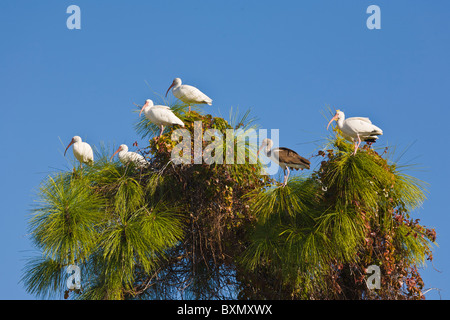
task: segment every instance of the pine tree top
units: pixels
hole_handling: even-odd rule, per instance
[[[418,219],[412,220],[410,214],[426,200],[424,183],[400,170],[398,165],[369,146],[364,146],[354,156],[352,146],[338,132],[315,157],[319,162],[318,167],[291,178],[285,188],[266,175],[261,175],[262,164],[197,164],[193,163],[173,164],[170,156],[179,141],[171,138],[177,127],[168,127],[160,139],[154,137],[159,129],[143,117],[134,126],[139,135],[149,138],[149,146],[136,150],[148,158],[149,166],[141,168],[109,161],[108,150],[101,150],[93,166],[55,173],[43,182],[37,195],[38,200],[29,222],[31,240],[41,254],[28,260],[22,281],[29,292],[41,297],[60,296],[82,299],[173,299],[179,298],[202,299],[225,298],[256,299],[410,299],[423,298],[423,283],[417,269],[432,259],[432,246],[436,239],[435,231],[420,225]],[[187,105],[175,105],[174,112],[185,122],[185,129],[193,135],[196,122],[201,122],[203,135],[208,129],[224,133],[228,129],[251,128],[254,124],[247,111],[239,120],[234,114],[231,121],[194,111],[187,113]],[[82,289],[68,290],[66,267],[77,264],[81,269]],[[381,274],[380,289],[368,289],[366,269],[373,265],[379,267]],[[209,144],[202,141],[201,151]],[[250,153],[250,141],[245,146]]]

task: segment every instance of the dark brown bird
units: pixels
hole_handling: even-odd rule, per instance
[[[265,155],[276,163],[283,169],[284,173],[284,177],[283,188],[286,184],[290,173],[289,167],[294,170],[302,169],[310,169],[310,161],[304,158],[294,151],[288,148],[281,147],[273,149],[272,150],[273,142],[271,139],[266,138],[262,142],[257,154],[259,155],[260,151],[263,150]],[[285,173],[287,169],[287,174]]]

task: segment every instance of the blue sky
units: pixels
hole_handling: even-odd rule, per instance
[[[71,166],[72,152],[63,158],[64,149],[74,135],[78,135],[92,145],[126,143],[131,147],[134,141],[144,144],[132,127],[137,120],[133,103],[143,104],[146,98],[158,100],[158,95],[163,95],[175,77],[180,77],[184,83],[195,85],[213,99],[213,105],[204,108],[213,115],[228,118],[231,106],[245,112],[249,107],[263,129],[280,129],[280,145],[291,148],[306,157],[313,155],[327,136],[325,115],[328,107],[343,110],[347,116],[367,116],[385,132],[376,144],[396,148],[395,160],[407,149],[399,162],[403,164],[418,164],[406,172],[428,183],[427,201],[414,214],[424,225],[436,228],[439,247],[434,250],[434,266],[429,263],[422,273],[426,288],[440,288],[425,294],[428,299],[450,298],[450,259],[448,255],[450,218],[447,201],[449,174],[447,163],[449,157],[447,121],[449,115],[450,27],[448,21],[449,1],[311,1],[110,1],[62,0],[42,1],[2,0],[0,4],[0,93],[2,108],[0,135],[2,141],[0,198],[2,206],[0,217],[0,299],[35,299],[18,283],[26,257],[34,254],[27,233],[27,223],[39,183],[55,170],[68,170]],[[66,27],[67,7],[74,4],[81,8],[81,30],[70,30]],[[381,8],[381,30],[368,30],[366,8],[373,3]]]

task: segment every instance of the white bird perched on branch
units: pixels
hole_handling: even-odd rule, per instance
[[[159,137],[161,137],[164,130],[164,126],[169,126],[177,124],[184,127],[184,123],[176,116],[168,106],[154,105],[152,100],[147,99],[145,103],[140,112],[139,117],[144,112],[146,118],[150,121],[156,125],[160,127]]]
[[[74,136],[69,144],[66,148],[64,153],[64,157],[65,156],[68,149],[72,144],[73,146],[73,153],[75,157],[80,163],[81,168],[83,163],[90,165],[92,165],[94,161],[93,151],[91,147],[88,143],[82,141],[81,137],[77,136]]]
[[[128,146],[124,144],[123,144],[119,146],[119,147],[111,157],[110,162],[117,153],[118,153],[119,160],[120,160],[122,164],[127,165],[131,163],[135,165],[140,168],[144,167],[149,164],[148,163],[145,158],[141,155],[135,152],[128,151]]]
[[[383,131],[378,127],[372,124],[371,120],[366,117],[353,117],[345,119],[345,115],[343,111],[337,110],[335,114],[328,124],[327,129],[333,121],[337,121],[338,128],[340,129],[346,139],[354,142],[355,148],[353,154],[355,155],[362,141],[375,142],[378,138],[378,136],[383,134]]]
[[[182,82],[180,78],[175,78],[170,86],[167,91],[165,96],[167,97],[168,92],[172,87],[172,92],[174,96],[185,103],[189,104],[189,113],[191,110],[191,104],[205,104],[212,105],[212,99],[195,87],[188,85],[182,85]]]

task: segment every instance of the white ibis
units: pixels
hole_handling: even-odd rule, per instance
[[[333,121],[336,121],[339,128],[343,134],[344,137],[354,143],[355,147],[353,154],[355,155],[362,141],[375,142],[378,138],[378,136],[383,134],[383,131],[378,127],[372,124],[369,118],[365,117],[353,117],[345,119],[345,115],[343,111],[337,110],[334,116],[328,124],[327,129]]]
[[[90,165],[92,165],[94,161],[93,152],[92,148],[91,147],[88,143],[82,141],[82,139],[78,136],[74,136],[69,144],[66,148],[64,153],[64,157],[65,156],[68,149],[72,144],[73,146],[73,153],[75,157],[80,163],[81,168],[83,163]]]
[[[111,157],[110,160],[112,160],[114,156],[118,153],[119,160],[120,160],[122,164],[127,165],[131,163],[132,163],[138,167],[141,168],[147,165],[148,163],[145,158],[141,155],[135,152],[132,152],[128,151],[128,146],[124,144],[123,144],[119,146],[119,147]]]
[[[205,104],[212,105],[212,99],[210,98],[198,89],[192,86],[188,85],[182,85],[182,82],[180,78],[175,78],[166,93],[166,98],[170,89],[172,88],[172,92],[174,96],[189,105],[189,113],[191,109],[191,104]]]
[[[146,102],[142,108],[139,115],[140,117],[143,111],[148,120],[160,127],[159,137],[161,137],[164,130],[164,126],[168,126],[177,124],[184,127],[184,123],[176,116],[168,106],[154,105],[152,100],[148,99],[147,98]]]
[[[264,154],[270,159],[279,165],[283,169],[284,173],[284,177],[283,188],[286,184],[290,173],[289,167],[294,170],[302,169],[310,169],[310,161],[302,157],[294,151],[290,149],[282,147],[272,149],[273,145],[273,141],[267,138],[262,141],[261,146],[256,154],[259,156],[260,151],[263,150]],[[287,174],[285,173],[287,169]]]

